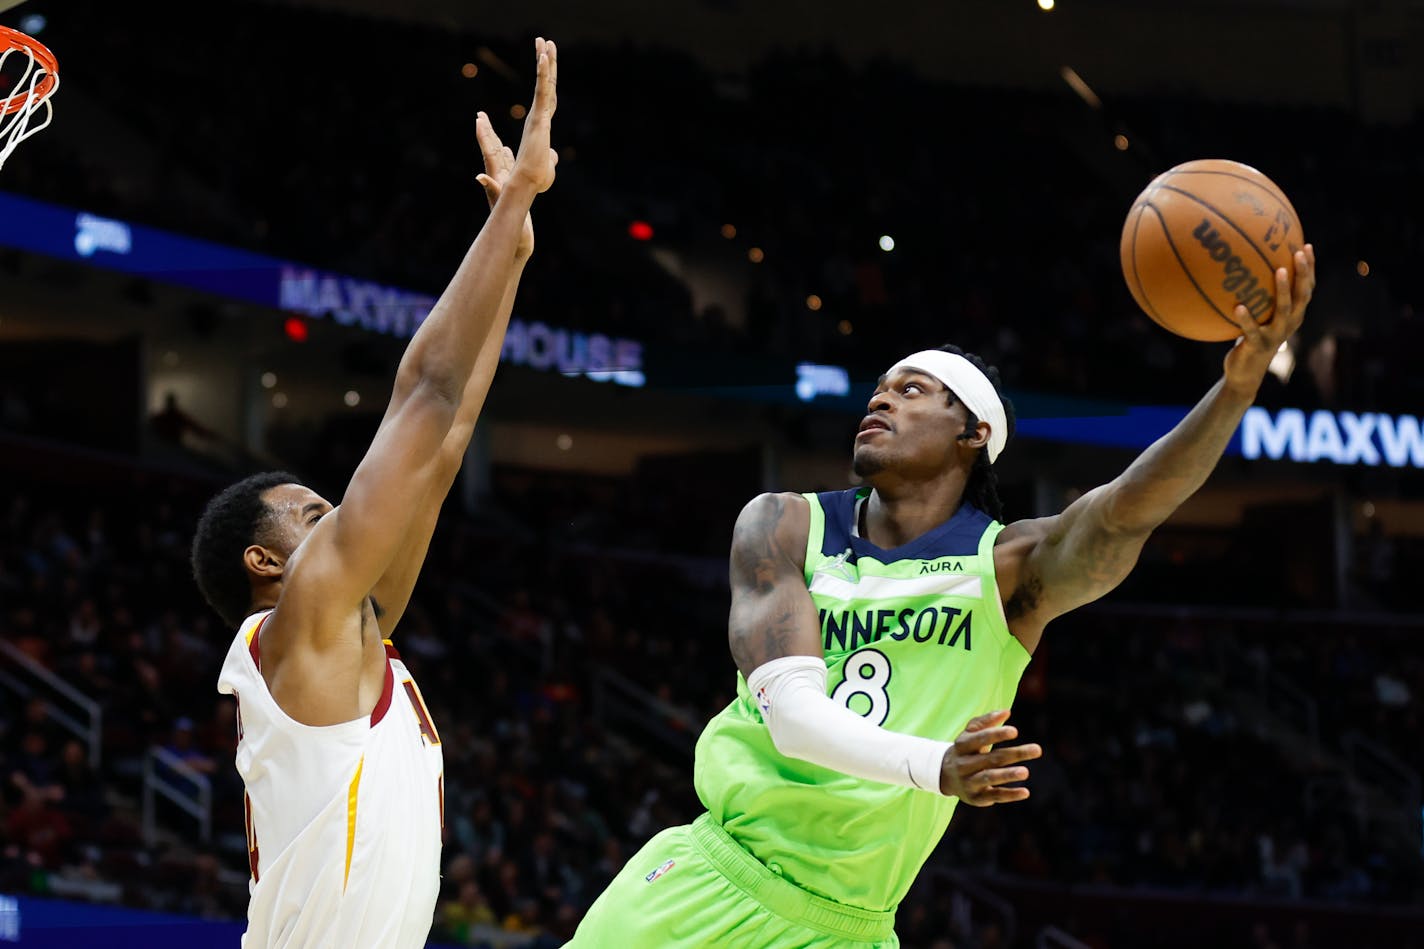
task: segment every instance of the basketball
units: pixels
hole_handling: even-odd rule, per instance
[[[1305,244],[1298,216],[1284,192],[1258,170],[1232,160],[1195,160],[1177,166],[1156,177],[1136,199],[1128,213],[1121,236],[1120,261],[1125,280],[1136,302],[1152,320],[1177,335],[1200,341],[1226,341],[1242,334],[1231,318],[1235,306],[1243,304],[1259,325],[1271,321],[1275,307],[1275,269],[1283,267],[1294,276],[1293,256]]]

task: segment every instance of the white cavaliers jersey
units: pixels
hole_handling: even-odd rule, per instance
[[[271,611],[263,611],[245,619],[226,657],[217,689],[238,699],[237,768],[246,785],[246,828],[252,877],[244,949],[413,949],[424,946],[437,900],[443,823],[443,763],[440,741],[420,693],[396,651],[387,643],[387,668],[382,695],[370,716],[322,728],[300,724],[285,714],[270,695],[260,670],[259,630]]]

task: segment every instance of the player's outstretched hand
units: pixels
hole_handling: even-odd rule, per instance
[[[1027,780],[1029,773],[1027,767],[1015,767],[1018,763],[1039,758],[1043,751],[1036,742],[994,750],[993,745],[1018,738],[1017,728],[1004,725],[1010,714],[1010,710],[998,710],[972,719],[944,757],[941,769],[941,793],[959,798],[964,803],[980,807],[1027,799],[1030,791],[1025,787],[1005,787],[1009,783]]]
[[[536,41],[537,67],[536,87],[533,103],[528,112],[518,153],[510,175],[533,186],[538,193],[545,191],[553,184],[558,157],[550,146],[551,121],[557,105],[557,84],[558,68],[556,43],[539,37]]]
[[[1224,372],[1227,385],[1254,395],[1270,363],[1282,344],[1299,329],[1316,285],[1314,246],[1308,243],[1294,255],[1294,287],[1286,268],[1280,268],[1275,272],[1276,302],[1272,319],[1263,325],[1257,324],[1244,306],[1237,305],[1231,319],[1244,333],[1225,357]]]
[[[483,156],[485,171],[476,177],[486,193],[489,204],[492,210],[515,167],[515,156],[511,149],[504,145],[484,112],[477,114],[476,135]],[[534,247],[534,234],[531,214],[526,214],[524,225],[516,251],[516,258],[526,261],[532,254]]]

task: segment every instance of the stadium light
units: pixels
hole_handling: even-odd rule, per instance
[[[1074,69],[1065,65],[1059,72],[1065,82],[1087,105],[1096,110],[1101,110],[1103,105],[1101,100],[1091,88]]]

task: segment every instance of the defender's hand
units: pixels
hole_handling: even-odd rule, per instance
[[[1238,305],[1233,311],[1232,320],[1244,333],[1225,357],[1224,374],[1227,387],[1254,395],[1270,363],[1282,344],[1299,329],[1316,285],[1314,246],[1308,243],[1294,255],[1294,288],[1286,268],[1276,270],[1276,305],[1272,320],[1259,326],[1243,305]]]
[[[958,797],[963,803],[981,807],[1027,799],[1030,791],[1024,787],[1003,787],[1007,783],[1027,780],[1029,773],[1027,767],[1011,767],[1017,763],[1038,758],[1042,753],[1041,747],[1035,743],[993,750],[993,745],[1016,738],[1018,734],[1016,727],[1003,725],[1010,714],[1010,710],[999,710],[972,719],[944,757],[941,769],[941,794]]]
[[[551,121],[557,105],[557,48],[554,42],[540,38],[535,41],[538,59],[536,87],[533,103],[527,115],[519,150],[511,171],[511,178],[531,186],[537,194],[545,191],[553,184],[558,157],[550,146]]]
[[[477,115],[476,135],[484,160],[485,172],[476,177],[486,192],[489,204],[492,210],[515,167],[515,157],[513,151],[503,144],[484,111]],[[534,249],[534,236],[532,216],[527,214],[516,250],[516,258],[521,261],[528,260]]]

